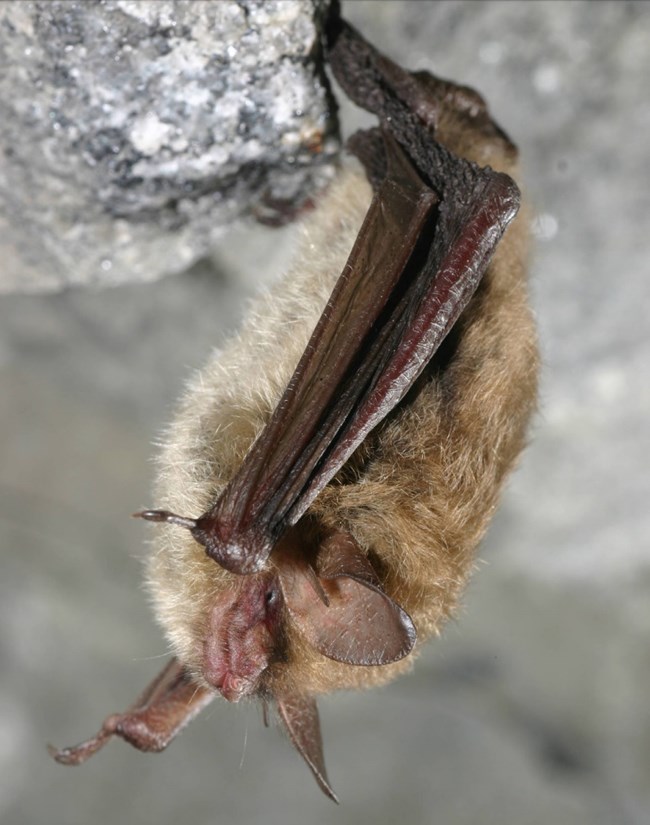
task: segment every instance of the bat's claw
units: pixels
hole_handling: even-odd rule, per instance
[[[197,523],[194,519],[183,517],[165,510],[145,510],[131,514],[135,518],[139,518],[153,522],[159,522],[175,524],[191,530],[195,528]]]
[[[50,744],[47,745],[48,754],[60,764],[67,765],[80,765],[102,748],[111,737],[113,733],[102,729],[100,732],[90,739],[78,745],[59,749]]]

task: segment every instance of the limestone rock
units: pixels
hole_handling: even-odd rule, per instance
[[[206,253],[223,230],[236,217],[248,213],[269,220],[283,220],[329,178],[339,142],[320,63],[320,27],[330,0],[210,2],[106,0],[102,2],[4,2],[0,11],[0,254],[0,292],[50,290],[70,284],[113,284],[133,280],[151,280],[186,267]]]

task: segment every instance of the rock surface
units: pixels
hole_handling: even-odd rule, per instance
[[[246,295],[261,275],[272,277],[295,230],[241,229],[218,246],[214,257],[181,276],[104,291],[70,290],[58,295],[4,297],[0,302],[0,815],[3,825],[118,823],[348,823],[432,825],[650,825],[650,551],[650,434],[648,238],[650,3],[355,2],[343,4],[351,20],[393,58],[476,86],[521,149],[538,235],[530,275],[544,358],[541,408],[527,451],[481,552],[482,561],[458,617],[416,666],[413,674],[376,693],[331,697],[321,708],[328,772],[343,803],[337,810],[320,795],[298,756],[252,709],[218,703],[162,756],[145,756],[115,742],[81,769],[66,769],[50,762],[44,743],[69,744],[92,733],[105,713],[125,707],[159,666],[166,649],[139,586],[139,563],[150,529],[128,518],[133,510],[150,504],[151,442],[157,437],[188,373],[236,324]],[[347,106],[341,114],[348,130],[362,118]]]
[[[105,0],[101,3],[36,1],[2,3],[0,16],[0,222],[0,292],[50,290],[73,284],[115,284],[127,281],[147,281],[184,269],[206,253],[234,217],[251,213],[268,220],[282,220],[330,177],[338,143],[319,57],[320,26],[330,0],[191,2],[163,0]]]

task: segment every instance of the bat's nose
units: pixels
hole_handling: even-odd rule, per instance
[[[217,685],[217,688],[221,694],[227,701],[235,703],[239,701],[244,696],[250,694],[251,686],[249,680],[235,675],[229,672],[224,675],[221,685]]]

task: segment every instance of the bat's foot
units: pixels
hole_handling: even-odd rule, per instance
[[[113,735],[113,731],[108,730],[103,728],[93,737],[75,746],[58,749],[50,744],[47,747],[48,752],[59,764],[68,765],[80,765],[102,748]]]

